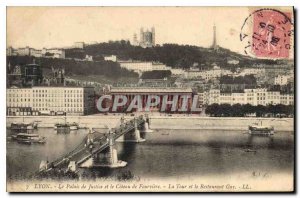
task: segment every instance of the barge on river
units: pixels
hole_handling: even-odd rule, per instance
[[[19,133],[16,135],[12,135],[11,138],[19,143],[28,144],[38,143],[39,144],[44,144],[46,142],[46,138],[44,137],[39,136],[38,134],[23,133]]]
[[[249,134],[256,135],[274,135],[274,127],[272,126],[266,126],[262,125],[262,121],[260,125],[256,124],[254,125],[250,125],[248,128]]]

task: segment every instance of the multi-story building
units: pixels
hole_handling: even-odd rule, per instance
[[[292,78],[293,80],[293,75],[277,75],[274,80],[274,84],[277,85],[284,85],[288,84],[291,80]]]
[[[202,91],[197,93],[198,97],[198,101],[200,105],[201,104],[203,106],[210,104],[209,103],[209,92],[207,91]]]
[[[14,87],[6,89],[7,95],[6,101],[7,105],[7,115],[24,115],[23,108],[30,109],[26,114],[28,115],[32,115],[32,112],[38,112],[43,113],[48,112],[46,113],[50,115],[54,115],[58,112],[64,112],[70,115],[83,115],[90,114],[95,112],[95,106],[94,87],[39,87],[26,88],[22,88]]]
[[[214,65],[212,69],[208,70],[191,69],[187,71],[185,77],[189,79],[200,78],[205,80],[206,81],[207,81],[219,78],[224,75],[228,75],[232,73],[230,70],[221,69],[219,66],[215,65]]]
[[[267,89],[262,88],[258,88],[257,90],[256,88],[256,95],[257,101],[257,105],[267,105]]]
[[[24,47],[26,48],[18,48],[17,53],[19,54],[17,55],[24,56],[29,56],[32,54],[30,53],[32,48],[31,48],[28,46]]]
[[[266,100],[266,104],[269,104],[276,105],[281,103],[280,98],[281,98],[280,93],[279,91],[268,91],[267,94]]]
[[[209,105],[214,103],[221,104],[250,104],[254,106],[261,105],[265,106],[268,105],[272,105],[283,104],[285,105],[294,104],[294,95],[292,94],[282,94],[278,91],[268,91],[267,89],[263,88],[257,88],[255,89],[245,89],[241,92],[222,92],[218,89],[210,89],[210,90],[203,93],[203,104],[209,104]],[[205,100],[205,96],[207,96],[207,99]],[[200,95],[200,93],[197,94]]]
[[[65,57],[65,51],[64,49],[54,48],[48,49],[44,48],[43,47],[42,52],[43,57],[52,58],[60,58],[64,59]]]
[[[231,104],[232,102],[232,97],[231,93],[220,93],[220,98],[219,103],[222,104]]]
[[[280,97],[280,103],[286,105],[294,105],[294,95],[292,94],[281,94]]]
[[[152,62],[133,61],[125,61],[123,62],[119,62],[121,67],[130,70],[138,72],[151,71],[152,71]]]
[[[10,71],[8,71],[8,85],[29,85],[34,86],[39,85],[42,81],[43,78],[41,66],[37,64],[27,64],[25,65],[20,65],[22,66],[17,65]]]
[[[190,79],[194,79],[198,78],[205,79],[205,72],[203,71],[197,70],[199,69],[195,70],[191,70],[191,69],[187,71],[183,74],[185,74],[185,78]]]
[[[202,106],[206,104],[205,101],[205,94],[207,93],[203,92],[198,92],[197,96],[198,94],[198,104]]]
[[[245,95],[247,95],[243,92],[241,93],[232,93],[231,95],[232,99],[231,101],[231,105],[236,104],[240,104],[244,105],[242,104],[247,104],[246,98]]]
[[[9,47],[7,49],[7,56],[29,56],[38,57],[55,58],[65,58],[65,50],[63,49],[54,48],[50,49],[43,48],[42,50],[35,49],[28,46],[24,48],[13,49],[15,48]]]
[[[168,67],[164,64],[157,62],[153,62],[152,65],[152,70],[171,70],[171,67]]]
[[[43,78],[43,84],[50,86],[52,85],[59,86],[59,85],[61,86],[65,86],[66,84],[65,69],[63,68],[56,68],[52,67],[52,75],[48,75],[48,76]]]
[[[42,50],[40,50],[32,49],[30,53],[31,56],[38,57],[43,57]]]
[[[209,106],[210,104],[214,104],[215,103],[220,104],[220,90],[218,89],[210,89],[208,93],[208,98],[209,98],[208,102]]]
[[[235,59],[233,59],[229,57],[228,59],[227,57],[227,63],[232,65],[236,65],[239,64],[239,60]]]
[[[263,68],[245,68],[237,75],[241,76],[250,75],[254,75],[254,76],[258,75],[262,75],[265,74],[265,69]]]
[[[110,61],[117,62],[117,56],[116,55],[113,55],[109,56],[104,56],[104,60],[106,61]]]
[[[93,56],[91,55],[86,55],[85,59],[83,60],[89,61],[93,61]]]
[[[83,42],[75,42],[74,44],[74,48],[84,49],[83,48],[85,47],[85,43]]]
[[[17,50],[13,48],[11,46],[7,48],[6,52],[7,56],[17,56]]]
[[[174,68],[176,69],[172,69],[170,70],[172,74],[173,75],[184,75],[185,73],[186,72],[182,69]]]
[[[257,100],[256,89],[244,89],[245,94],[245,98],[248,104],[250,104],[254,106],[258,105],[257,104]]]
[[[133,61],[119,61],[120,67],[125,68],[128,70],[134,71],[139,73],[142,72],[148,71],[161,70],[171,70],[171,67],[167,67],[167,66],[161,63],[155,62],[151,62]]]

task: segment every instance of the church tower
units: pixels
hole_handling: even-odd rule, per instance
[[[140,29],[140,43],[144,43],[144,31],[142,26]]]
[[[136,46],[140,45],[139,44],[137,37],[137,34],[134,34],[133,37],[133,41],[132,45]]]
[[[152,34],[152,46],[155,46],[155,28],[153,27],[151,28]]]

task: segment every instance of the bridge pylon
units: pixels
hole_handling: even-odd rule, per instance
[[[137,142],[142,142],[146,141],[146,140],[142,138],[140,134],[140,130],[138,129],[137,118],[134,118],[134,124],[133,122],[134,128],[131,132],[130,132],[119,137],[116,141],[121,142],[134,142],[139,143]]]
[[[150,120],[148,115],[146,113],[145,117],[145,121],[143,125],[142,131],[141,132],[149,133],[154,132],[151,128],[150,130]]]
[[[109,146],[105,149],[99,153],[94,154],[91,158],[82,164],[81,163],[81,167],[85,167],[89,168],[96,167],[105,167],[114,168],[125,167],[127,164],[127,162],[119,160],[118,161],[117,150],[115,144],[114,137],[113,139],[113,134],[109,132],[107,139]]]

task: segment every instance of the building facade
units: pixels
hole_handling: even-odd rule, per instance
[[[292,93],[286,94],[280,93],[280,91],[268,91],[267,89],[263,88],[258,88],[254,89],[244,89],[243,91],[237,92],[222,92],[218,89],[211,89],[208,91],[200,93],[197,95],[201,95],[203,99],[202,100],[204,105],[210,105],[215,103],[220,104],[232,104],[230,105],[239,104],[250,104],[254,106],[261,105],[265,106],[268,105],[275,105],[279,104],[288,105],[294,105],[294,96]]]
[[[117,56],[116,55],[113,55],[109,56],[104,56],[104,60],[106,61],[110,61],[117,62]]]
[[[41,87],[23,88],[13,87],[6,90],[7,94],[6,102],[7,106],[7,115],[24,115],[23,108],[27,108],[31,109],[31,113],[29,112],[25,113],[28,115],[33,115],[32,112],[36,112],[43,113],[50,115],[54,115],[58,112],[64,112],[68,115],[84,115],[91,114],[95,112],[95,106],[94,87]]]
[[[200,78],[206,81],[213,80],[219,78],[224,75],[229,75],[233,73],[229,70],[222,69],[218,66],[214,65],[212,69],[208,70],[191,69],[185,72],[185,77],[188,79],[193,79]]]
[[[221,104],[232,104],[232,98],[231,93],[220,93],[220,97],[219,102]]]
[[[36,86],[40,84],[42,82],[43,78],[42,69],[40,65],[36,64],[17,65],[16,64],[12,69],[9,63],[8,80],[8,86],[16,85],[25,86]]]
[[[83,48],[85,47],[85,43],[83,42],[75,42],[74,44],[74,48],[84,49]]]
[[[167,66],[161,63],[155,62],[151,62],[133,61],[119,61],[120,67],[125,68],[128,70],[134,71],[139,73],[142,72],[158,70],[171,70],[171,67],[167,67]]]
[[[218,89],[210,89],[208,92],[208,99],[209,97],[208,104],[210,105],[216,103],[216,104],[220,104],[220,90]]]
[[[65,51],[64,49],[54,48],[49,49],[45,48],[41,49],[42,50],[31,48],[28,46],[24,48],[19,48],[15,49],[11,47],[8,47],[7,50],[7,56],[30,56],[37,57],[54,58],[65,58]]]
[[[265,69],[263,68],[245,68],[243,69],[242,69],[238,75],[238,76],[253,75],[255,76],[260,75],[264,75],[265,73]]]
[[[293,75],[277,75],[274,80],[274,84],[277,85],[286,85],[290,82],[292,81],[293,77]]]
[[[42,57],[51,58],[60,58],[64,59],[65,57],[65,51],[64,49],[54,48],[49,49],[43,48],[42,51]]]
[[[294,94],[284,94],[280,95],[280,103],[286,105],[294,105]]]

